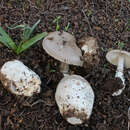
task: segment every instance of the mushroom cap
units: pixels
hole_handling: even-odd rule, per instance
[[[130,68],[130,53],[125,51],[117,50],[112,50],[108,52],[106,56],[106,58],[110,63],[114,65],[118,65],[118,59],[120,56],[124,58],[124,65],[126,68]]]
[[[78,75],[67,75],[69,76],[65,76],[59,83],[57,87],[56,93],[55,94],[55,98],[61,114],[70,124],[81,124],[87,121],[89,118],[91,114],[93,106],[94,100],[94,93],[89,83],[82,77]]]
[[[48,54],[58,60],[65,63],[79,66],[82,66],[83,62],[81,59],[82,55],[81,51],[76,44],[76,40],[75,40],[74,36],[73,36],[70,34],[66,32],[55,31],[50,33],[44,38],[43,43],[42,42],[43,47]]]

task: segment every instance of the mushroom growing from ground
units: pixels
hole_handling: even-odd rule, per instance
[[[40,77],[34,72],[24,65],[21,61],[15,60],[11,61],[9,61],[5,63],[2,67],[0,71],[0,79],[4,87],[12,93],[16,95],[32,96],[33,94],[38,93],[40,92],[40,88],[41,82]]]
[[[81,38],[78,42],[81,48],[81,49],[83,52],[84,67],[87,68],[91,65],[95,65],[99,63],[100,60],[98,56],[98,49],[99,49],[96,38],[92,37],[89,37],[85,36]]]
[[[43,43],[42,42],[43,47],[48,54],[58,60],[61,61],[60,70],[63,73],[68,73],[69,68],[69,64],[80,66],[84,65],[82,60],[81,61],[82,55],[80,48],[78,48],[77,44],[76,46],[76,41],[74,37],[70,34],[66,32],[55,31],[50,33],[44,38]]]
[[[94,93],[89,83],[82,77],[78,75],[67,75],[69,76],[65,76],[59,83],[56,90],[55,96],[56,102],[59,108],[59,110],[61,114],[69,123],[74,125],[78,124],[87,123],[88,118],[89,119],[92,112],[94,101]]]
[[[130,53],[125,51],[117,50],[112,50],[108,52],[106,56],[106,58],[111,64],[116,65],[117,65],[117,68],[115,76],[116,78],[120,78],[122,82],[123,86],[124,87],[120,89],[112,94],[114,96],[120,95],[124,89],[125,87],[125,80],[123,72],[124,68],[124,67],[129,68],[130,68]]]

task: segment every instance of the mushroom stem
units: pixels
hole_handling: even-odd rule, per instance
[[[62,62],[60,65],[60,72],[64,74],[67,74],[69,70],[69,65],[65,63]]]
[[[124,58],[120,56],[118,59],[118,63],[116,72],[115,77],[117,77],[121,79],[123,83],[124,87],[125,85],[125,81],[123,72],[124,68]]]
[[[120,89],[112,94],[112,96],[117,96],[121,94],[125,87],[125,81],[123,72],[124,68],[124,58],[120,56],[118,59],[118,63],[116,72],[115,77],[117,77],[121,79],[123,86],[123,87],[124,88]]]

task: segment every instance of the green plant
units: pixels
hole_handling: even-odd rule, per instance
[[[36,5],[39,5],[40,1],[41,0],[36,0]]]
[[[105,64],[103,65],[105,69],[108,65],[106,64]]]
[[[60,28],[59,22],[61,18],[61,16],[59,16],[53,20],[53,23],[56,23],[56,30],[57,32]],[[65,31],[68,31],[70,25],[69,21],[68,23],[64,28]]]
[[[120,20],[117,18],[116,17],[114,21],[117,22]]]
[[[88,17],[92,14],[91,10],[88,10]]]
[[[56,72],[56,70],[55,69],[51,69],[51,66],[49,62],[48,65],[48,69],[50,73]]]
[[[119,41],[116,43],[119,49],[122,50],[125,44],[122,42]]]
[[[58,31],[60,27],[59,25],[59,21],[61,18],[61,16],[59,16],[53,20],[53,23],[56,23],[56,31]]]
[[[70,25],[69,21],[68,24],[65,26],[64,30],[67,31],[68,31]]]
[[[106,51],[102,46],[101,49],[103,52],[107,52]]]
[[[12,28],[8,27],[10,29],[14,29],[21,28],[23,29],[23,33],[21,37],[21,41],[19,45],[17,46],[15,42],[13,42],[13,41],[9,36],[2,28],[1,26],[0,29],[0,42],[2,43],[9,48],[10,48],[17,54],[19,54],[27,49],[38,41],[40,40],[47,35],[47,32],[45,32],[38,34],[30,39],[29,39],[32,33],[38,24],[39,24],[40,20],[39,20],[31,27],[25,24],[21,25],[19,25],[15,27]]]

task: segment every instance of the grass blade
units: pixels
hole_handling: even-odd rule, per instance
[[[24,31],[22,36],[22,40],[23,42],[29,39],[30,37],[30,36],[34,30],[40,22],[40,20],[38,20],[32,27],[26,26],[24,27]]]
[[[69,21],[67,25],[68,26],[65,26],[64,30],[67,31],[68,31],[70,25]]]
[[[0,42],[2,43],[9,48],[10,48],[8,44],[6,43],[6,39],[4,37],[0,36]]]
[[[28,37],[29,38],[31,34],[40,22],[40,20],[39,20],[31,27]]]
[[[26,27],[26,29],[25,27],[22,35],[22,37],[21,37],[23,42],[29,39],[29,35],[31,27],[30,29],[30,27]]]
[[[25,28],[27,26],[24,24],[20,24],[22,25],[18,25],[14,27],[6,27],[9,28],[11,30],[21,28]]]
[[[0,33],[1,37],[0,38],[1,38],[1,42],[6,46],[13,49],[15,52],[17,50],[17,46],[16,45],[6,32],[1,28],[3,27],[0,27]]]
[[[24,43],[20,46],[19,46],[17,50],[17,54],[19,54],[25,50],[27,49],[38,41],[40,40],[47,35],[47,32],[43,32],[43,33],[37,35],[32,38]]]

